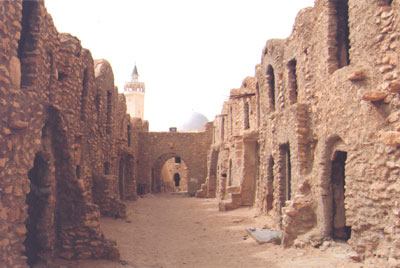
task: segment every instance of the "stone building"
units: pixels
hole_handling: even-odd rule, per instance
[[[162,191],[162,186],[161,174],[163,166],[167,163],[169,159],[178,159],[186,164],[187,172],[187,185],[184,186],[192,197],[205,181],[207,166],[207,150],[211,143],[211,138],[212,130],[211,123],[206,123],[206,128],[204,132],[139,132],[139,139],[140,142],[139,151],[140,158],[138,163],[140,167],[137,176],[138,194],[144,194],[152,192],[157,193]]]
[[[43,1],[0,1],[0,111],[2,118],[0,125],[0,267],[31,267],[37,263],[50,263],[56,257],[71,259],[101,258],[118,259],[119,253],[116,243],[105,238],[100,228],[100,215],[125,218],[126,200],[135,200],[138,194],[160,191],[161,166],[171,157],[181,157],[187,166],[186,188],[192,195],[204,181],[206,168],[206,152],[211,143],[211,130],[195,133],[148,133],[148,123],[142,120],[143,114],[133,118],[128,114],[125,96],[115,87],[112,68],[106,60],[93,60],[89,50],[82,48],[79,40],[71,35],[58,33],[50,16],[47,12]],[[144,95],[144,85],[137,81],[138,74],[135,66],[133,78]]]
[[[115,242],[105,239],[100,228],[99,220],[100,214],[117,217],[125,217],[125,205],[121,200],[136,199],[135,162],[138,158],[139,132],[147,131],[147,123],[139,119],[131,120],[126,113],[125,97],[117,93],[111,67],[106,60],[93,60],[89,51],[81,47],[80,41],[71,35],[58,33],[45,9],[43,1],[1,1],[0,6],[0,111],[2,119],[0,127],[0,267],[27,267],[39,262],[49,263],[56,256],[66,258],[120,258]]]
[[[310,243],[316,246],[329,239],[345,241],[353,248],[352,256],[356,259],[374,258],[379,264],[400,267],[400,204],[398,198],[400,191],[399,177],[400,173],[400,122],[399,103],[400,81],[399,56],[400,2],[383,0],[317,0],[314,7],[306,8],[299,12],[294,25],[292,34],[285,40],[269,40],[262,52],[261,63],[255,67],[255,77],[245,79],[240,89],[231,90],[230,97],[213,123],[213,144],[209,147],[207,178],[197,196],[220,198],[220,210],[233,209],[240,206],[256,206],[259,210],[275,219],[276,228],[283,230],[283,246],[303,246]]]
[[[318,245],[329,239],[345,241],[351,246],[353,258],[373,258],[383,266],[400,267],[400,183],[397,179],[400,174],[399,50],[400,2],[396,0],[316,0],[314,7],[305,9],[298,14],[291,36],[283,40],[269,40],[262,52],[261,63],[256,66],[254,77],[245,78],[240,88],[232,89],[220,115],[201,132],[148,132],[148,122],[128,116],[125,96],[118,93],[110,64],[104,60],[93,60],[89,51],[81,47],[80,41],[71,35],[58,33],[45,9],[44,2],[40,1],[0,1],[0,155],[0,267],[27,267],[39,262],[49,263],[54,257],[73,258],[119,258],[117,245],[104,237],[99,224],[99,216],[125,217],[125,200],[135,200],[138,195],[162,191],[161,169],[169,159],[184,161],[187,168],[186,189],[191,196],[220,198],[220,210],[234,209],[243,206],[254,206],[274,219],[276,228],[283,230],[283,246]]]

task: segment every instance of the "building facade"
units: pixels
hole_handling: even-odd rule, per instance
[[[139,194],[162,192],[161,169],[169,159],[181,159],[187,167],[186,187],[190,195],[218,198],[220,211],[252,206],[273,218],[276,228],[283,231],[282,246],[318,246],[326,240],[343,240],[350,246],[355,259],[373,259],[380,267],[400,267],[400,118],[399,105],[400,2],[385,0],[316,0],[314,7],[305,9],[298,14],[291,35],[285,40],[269,40],[262,52],[260,64],[256,65],[254,77],[245,78],[239,89],[233,89],[220,114],[200,132],[148,132],[148,124],[139,117],[127,115],[127,97],[118,93],[110,64],[104,60],[93,60],[89,51],[81,47],[80,41],[71,35],[58,33],[42,1],[0,1],[0,151],[0,264],[4,267],[27,267],[39,262],[50,263],[53,258],[119,258],[117,244],[104,237],[99,224],[100,215],[125,218],[126,200],[135,200]],[[144,84],[132,85],[132,91],[144,91]],[[132,76],[133,83],[139,83],[137,69]]]
[[[351,256],[356,259],[373,259],[381,266],[400,267],[399,184],[400,165],[399,60],[399,35],[400,19],[398,15],[399,1],[370,0],[366,1],[348,0],[317,0],[314,7],[306,8],[299,12],[294,25],[292,34],[286,39],[269,40],[262,52],[260,64],[256,65],[255,76],[244,80],[241,88],[231,90],[230,99],[224,104],[222,112],[214,121],[213,142],[208,152],[207,181],[196,195],[200,197],[219,197],[221,210],[232,209],[242,206],[254,206],[275,220],[275,228],[283,231],[283,246],[319,245],[326,240],[345,241],[352,248]]]

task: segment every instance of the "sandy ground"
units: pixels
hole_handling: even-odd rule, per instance
[[[117,241],[121,254],[121,262],[95,261],[65,262],[58,267],[115,268],[119,267],[150,268],[215,268],[223,267],[238,268],[242,267],[287,268],[314,268],[344,267],[355,268],[367,267],[359,263],[355,263],[345,258],[340,254],[334,254],[333,248],[326,251],[312,248],[300,249],[284,249],[280,246],[271,244],[258,245],[251,237],[247,236],[245,229],[249,227],[262,227],[267,220],[264,216],[255,217],[255,211],[248,208],[243,208],[233,211],[219,213],[216,199],[199,199],[167,194],[148,195],[134,202],[128,202],[127,213],[127,219],[119,219],[103,218],[101,224],[106,237]]]

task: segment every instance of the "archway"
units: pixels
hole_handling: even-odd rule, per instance
[[[186,163],[179,157],[172,157],[167,160],[164,164],[162,168],[161,177],[162,192],[170,192],[183,191],[187,191],[187,186],[188,174]]]
[[[28,265],[32,266],[41,260],[45,261],[46,260],[40,256],[46,252],[46,244],[49,231],[47,228],[43,228],[48,217],[50,208],[48,202],[48,198],[51,193],[49,170],[49,166],[41,153],[37,153],[34,160],[34,166],[28,173],[28,177],[30,181],[30,193],[27,195],[26,202],[28,206],[28,217],[26,221],[26,227],[27,231],[24,243],[26,250],[27,261]]]
[[[341,151],[335,151],[332,158],[331,165],[331,177],[332,199],[332,236],[334,239],[338,239],[349,240],[351,232],[351,227],[347,226],[346,227],[345,204],[345,162],[347,158],[347,152]]]
[[[151,188],[153,193],[167,192],[186,191],[188,190],[188,168],[185,161],[179,156],[173,153],[170,153],[159,156],[152,167],[152,184]],[[177,176],[174,174],[178,174],[180,179],[179,182],[179,186],[176,185],[174,178]]]
[[[322,177],[321,185],[323,194],[321,195],[322,199],[322,207],[323,211],[322,226],[325,234],[330,236],[334,239],[343,240],[347,241],[350,237],[351,233],[351,226],[346,226],[345,193],[345,187],[347,150],[345,145],[341,139],[337,136],[328,140],[324,158],[324,162],[325,168]]]

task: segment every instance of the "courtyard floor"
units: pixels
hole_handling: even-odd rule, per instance
[[[334,267],[359,268],[367,266],[347,260],[341,253],[334,254],[333,248],[324,251],[312,248],[298,249],[284,249],[280,246],[271,244],[258,245],[253,239],[246,234],[245,229],[251,227],[260,228],[268,224],[269,219],[265,216],[257,216],[255,210],[244,208],[227,212],[218,212],[217,199],[200,199],[168,194],[160,194],[156,195],[147,195],[135,202],[128,202],[127,211],[127,219],[102,218],[101,225],[106,237],[117,241],[121,256],[121,262],[113,262],[101,260],[93,261],[67,261],[60,263],[58,267],[115,268],[125,267],[144,268],[177,268],[181,267],[194,268],[238,268],[242,267],[287,268],[309,268]]]

